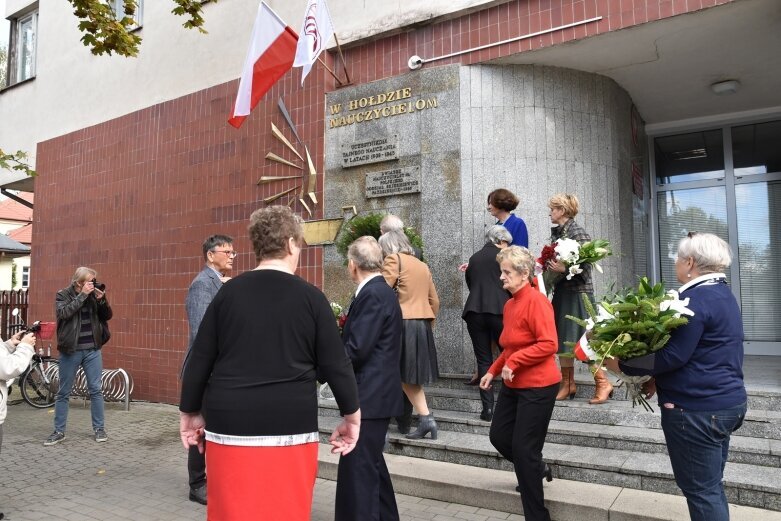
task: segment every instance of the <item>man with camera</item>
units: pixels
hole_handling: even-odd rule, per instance
[[[59,359],[59,387],[55,403],[54,431],[44,442],[45,446],[55,445],[65,439],[65,430],[69,405],[69,399],[78,368],[82,367],[86,377],[91,406],[91,416],[95,442],[104,442],[108,440],[104,423],[104,402],[102,392],[102,360],[101,347],[111,338],[107,323],[112,317],[113,313],[105,295],[105,284],[98,283],[96,271],[86,267],[78,267],[73,275],[71,285],[59,291],[56,296],[57,340],[57,347],[60,352]]]
[[[232,269],[234,259],[237,255],[232,245],[233,239],[226,235],[212,235],[205,240],[202,247],[205,266],[192,281],[188,291],[185,303],[189,326],[189,338],[188,347],[182,370],[186,363],[205,312],[224,282],[230,279],[227,275]],[[207,505],[206,471],[205,454],[200,452],[197,446],[191,446],[188,453],[189,500]]]

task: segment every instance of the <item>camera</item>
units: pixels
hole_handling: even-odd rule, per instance
[[[100,282],[96,279],[92,280],[94,288],[100,291],[105,291],[106,287],[106,285],[105,284]]]
[[[29,333],[37,334],[39,333],[41,329],[41,325],[40,321],[35,321],[31,326],[27,328],[24,334]]]

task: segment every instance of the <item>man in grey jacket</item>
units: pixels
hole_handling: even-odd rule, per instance
[[[196,276],[189,287],[185,303],[189,326],[189,337],[188,348],[183,367],[185,366],[202,320],[206,310],[224,282],[231,278],[226,275],[231,271],[236,253],[232,245],[233,239],[226,235],[212,235],[206,239],[203,245],[203,254],[206,265]],[[205,452],[201,454],[196,446],[189,448],[188,459],[188,468],[190,492],[188,499],[206,505],[207,499]]]

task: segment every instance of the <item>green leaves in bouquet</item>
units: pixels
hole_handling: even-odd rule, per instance
[[[580,263],[594,263],[604,258],[613,254],[611,245],[606,239],[595,239],[584,243],[580,246],[578,261]]]
[[[378,239],[381,235],[380,224],[385,215],[382,213],[370,213],[362,215],[356,216],[345,225],[335,243],[337,250],[344,258],[345,265],[347,262],[347,251],[351,243],[360,237],[365,236],[371,236]],[[419,234],[412,228],[408,227],[404,227],[404,232],[413,247],[417,248],[423,253],[423,241]]]
[[[688,319],[673,309],[660,310],[660,305],[663,301],[673,298],[665,292],[664,285],[659,283],[652,286],[646,277],[640,279],[637,290],[628,290],[604,299],[597,305],[605,310],[601,315],[597,307],[593,306],[587,296],[583,295],[584,305],[590,317],[589,321],[569,316],[567,318],[586,328],[592,320],[594,324],[590,334],[589,345],[601,359],[610,356],[622,359],[628,359],[646,355],[657,351],[665,346],[670,338],[670,332],[680,326],[688,323]]]

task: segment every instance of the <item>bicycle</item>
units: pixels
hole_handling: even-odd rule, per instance
[[[33,355],[30,365],[19,377],[19,387],[23,400],[35,408],[48,408],[54,406],[55,398],[59,388],[59,360],[51,356],[51,343],[47,347],[47,354],[43,355],[43,348],[39,347],[37,353]],[[36,321],[29,329],[23,321],[21,323],[13,324],[8,328],[24,329],[35,334],[42,340],[50,340],[53,336],[56,324],[52,322],[42,322]],[[18,316],[18,309],[13,309],[12,316]]]

